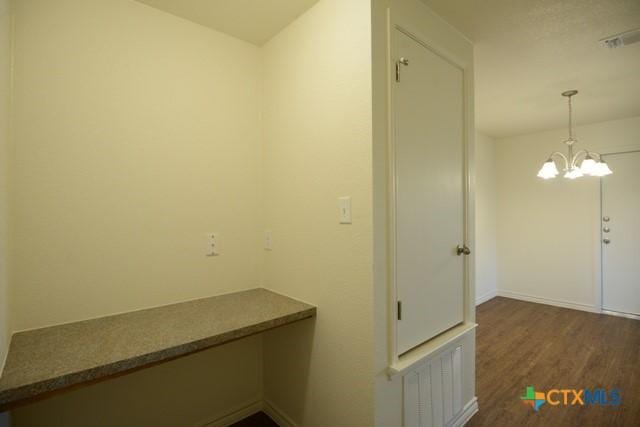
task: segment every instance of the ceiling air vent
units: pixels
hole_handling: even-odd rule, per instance
[[[613,49],[621,47],[635,43],[640,41],[640,28],[628,31],[602,39],[600,42],[604,44],[608,48]]]

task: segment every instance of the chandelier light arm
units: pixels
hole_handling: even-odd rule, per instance
[[[562,153],[557,151],[553,152],[552,152],[549,157],[551,159],[553,159],[554,156],[557,156],[563,159],[564,161],[565,168],[562,170],[569,170],[570,163],[568,158]]]
[[[579,158],[582,156],[587,157],[589,154],[590,153],[586,150],[582,149],[576,153],[575,154],[571,160],[571,168],[573,168],[577,166]]]

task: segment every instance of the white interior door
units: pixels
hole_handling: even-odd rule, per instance
[[[395,30],[394,38],[396,59],[406,59],[399,64],[399,81],[394,81],[395,225],[395,282],[400,314],[397,323],[397,352],[401,354],[463,321],[464,257],[456,255],[456,247],[464,241],[464,95],[463,70],[399,30]]]
[[[640,316],[640,152],[615,154],[604,156],[614,173],[602,179],[602,217],[603,309],[616,312]]]

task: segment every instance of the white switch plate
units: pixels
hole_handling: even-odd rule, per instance
[[[214,232],[206,233],[206,240],[205,255],[208,257],[216,256],[220,255],[219,238],[219,233]]]
[[[270,231],[265,231],[264,240],[264,249],[270,251],[274,250],[273,249],[273,243],[272,232]]]
[[[352,224],[351,205],[351,198],[352,197],[348,196],[338,198],[339,204],[339,212],[340,224]]]

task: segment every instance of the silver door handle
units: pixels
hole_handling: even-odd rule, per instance
[[[611,240],[607,238],[604,238],[603,241],[603,243],[608,244],[610,244]]]
[[[456,251],[457,255],[459,256],[464,254],[465,255],[469,255],[471,252],[469,248],[465,245],[462,246],[458,245]]]

